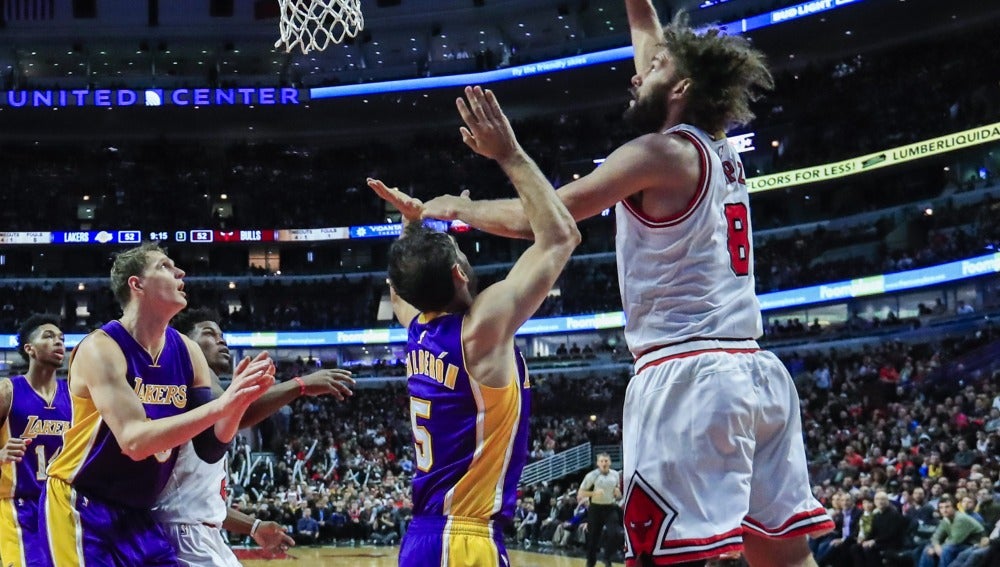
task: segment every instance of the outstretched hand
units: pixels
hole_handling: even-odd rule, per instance
[[[404,225],[421,219],[424,206],[424,203],[420,200],[405,194],[397,188],[387,186],[379,179],[367,178],[367,185],[380,197],[397,208],[403,217]]]
[[[225,398],[223,405],[227,407],[240,407],[244,409],[251,403],[256,400],[268,390],[274,383],[275,366],[266,351],[262,351],[252,360],[248,357],[243,358],[235,367],[231,385],[223,393],[220,399]]]
[[[342,402],[345,398],[353,395],[351,387],[356,383],[350,371],[339,369],[325,369],[301,377],[305,387],[305,396],[330,395]]]
[[[459,128],[463,141],[475,152],[485,157],[493,159],[502,164],[507,160],[517,154],[520,148],[510,123],[500,107],[495,95],[491,90],[483,90],[480,86],[464,88],[468,103],[462,98],[455,99],[458,111],[466,125]]]
[[[449,195],[442,195],[434,198],[423,204],[422,213],[422,218],[429,218],[443,220],[457,220],[461,218],[461,212],[466,204],[471,202],[469,190],[463,190],[459,196]]]

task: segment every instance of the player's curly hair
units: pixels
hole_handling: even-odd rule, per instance
[[[19,328],[18,335],[18,353],[26,362],[30,362],[29,357],[24,348],[29,343],[34,340],[40,327],[46,324],[50,324],[60,328],[60,320],[58,316],[51,314],[34,314],[25,320]]]
[[[735,126],[748,124],[754,117],[749,104],[761,97],[761,91],[774,89],[774,81],[763,53],[753,47],[745,37],[724,34],[719,28],[712,28],[700,34],[689,26],[688,14],[680,10],[669,25],[663,27],[666,47],[681,77],[691,77],[687,106],[687,121],[710,133],[723,132]]]
[[[221,320],[219,313],[213,309],[205,307],[200,307],[196,308],[188,307],[173,318],[170,324],[173,328],[182,334],[190,336],[192,332],[197,324],[210,321],[218,324]]]
[[[454,299],[455,291],[452,275],[452,268],[458,261],[457,251],[451,237],[415,222],[407,225],[402,236],[390,246],[388,274],[389,280],[399,297],[422,312],[443,310]]]

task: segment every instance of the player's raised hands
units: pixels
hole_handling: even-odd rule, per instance
[[[31,439],[10,438],[4,447],[0,448],[0,464],[12,462],[17,463],[21,461],[27,449],[27,445],[31,444]]]
[[[305,396],[330,395],[342,402],[345,398],[353,395],[351,388],[355,383],[351,372],[341,369],[325,369],[301,377],[305,387]]]
[[[464,206],[471,201],[469,190],[463,190],[459,196],[451,195],[442,195],[434,198],[424,203],[423,208],[422,217],[443,220],[454,220],[459,219]]]
[[[370,188],[384,200],[390,203],[398,209],[403,217],[404,225],[414,221],[420,221],[424,205],[421,200],[407,195],[395,187],[388,187],[385,183],[378,179],[368,178],[367,183]]]
[[[456,99],[456,106],[466,126],[459,128],[463,141],[476,153],[495,160],[501,164],[518,153],[520,148],[510,124],[503,112],[493,92],[477,87],[465,87],[465,95],[469,102],[461,98]]]
[[[273,385],[274,381],[275,367],[267,351],[263,351],[254,358],[245,357],[236,365],[230,387],[226,389],[220,398],[224,400],[224,406],[234,404],[243,409],[257,399]]]

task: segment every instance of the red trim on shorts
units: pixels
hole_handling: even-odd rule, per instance
[[[768,528],[759,522],[748,516],[744,518],[744,529],[759,535],[774,539],[785,539],[818,532],[832,530],[835,526],[823,507],[812,510],[795,514],[781,525],[776,528]],[[793,524],[805,522],[804,525],[788,530]],[[810,517],[814,521],[809,521]]]
[[[636,374],[638,374],[649,368],[671,360],[680,359],[707,353],[716,352],[723,352],[733,354],[741,354],[759,352],[760,348],[731,349],[712,348],[692,351],[670,355],[651,361],[642,366]]]
[[[644,225],[650,228],[662,228],[677,225],[690,217],[707,194],[711,179],[711,163],[708,148],[694,135],[684,130],[678,130],[670,133],[682,136],[690,141],[698,151],[701,165],[699,173],[698,190],[682,210],[672,215],[658,219],[651,217],[636,207],[627,199],[622,200],[625,209]]]
[[[651,556],[654,565],[667,565],[679,563],[684,563],[715,558],[728,553],[738,553],[743,551],[742,537],[744,532],[742,527],[727,532],[705,538],[698,538],[674,540],[669,540],[661,542],[657,551],[658,555]],[[640,566],[639,558],[626,559],[626,565]],[[670,553],[671,549],[682,549],[691,547],[702,548],[684,552],[678,552]],[[727,541],[738,537],[739,541]]]
[[[711,550],[689,553],[650,557],[653,565],[671,565],[681,563],[686,563],[717,558],[724,554],[733,553],[742,553],[744,548],[742,544],[728,544]],[[642,567],[643,565],[641,558],[630,558],[625,561],[626,567]]]
[[[704,538],[681,539],[675,540],[666,540],[661,543],[661,548],[666,549],[681,547],[698,546],[708,545],[723,540],[738,536],[742,536],[743,532],[743,528],[736,528],[736,529],[720,534]]]
[[[729,342],[746,342],[755,341],[755,339],[749,338],[730,338],[708,337],[693,337],[681,341],[659,344],[647,348],[636,355],[633,355],[633,359],[637,361],[644,356],[652,352],[662,349],[674,347],[685,344],[702,341]]]

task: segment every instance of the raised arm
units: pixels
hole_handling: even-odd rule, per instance
[[[331,395],[339,401],[344,401],[345,397],[353,395],[350,386],[355,384],[350,371],[338,369],[324,369],[299,378],[301,384],[296,380],[290,380],[273,386],[257,400],[252,403],[243,415],[239,428],[252,427],[276,412],[281,408],[301,396],[310,396]]]
[[[541,305],[581,239],[575,221],[540,170],[518,143],[511,127],[492,91],[466,87],[467,104],[462,98],[457,101],[458,109],[466,125],[461,130],[463,141],[479,154],[496,160],[517,190],[526,218],[535,241],[520,257],[506,278],[483,291],[475,300],[467,315],[463,331],[465,353],[472,375],[488,386],[505,386],[511,376],[502,361],[491,360],[498,352],[513,352],[497,349],[497,345],[512,343],[515,332]]]
[[[133,390],[129,387],[126,377],[126,361],[116,343],[104,333],[94,333],[80,344],[71,364],[70,372],[75,395],[90,398],[111,430],[126,456],[138,461],[180,445],[236,411],[241,413],[251,401],[260,395],[260,389],[266,387],[274,377],[266,374],[270,360],[245,363],[243,376],[221,397],[197,408],[178,415],[156,420],[147,420],[144,408]]]
[[[402,228],[400,236],[404,235],[406,226],[412,222],[421,222],[424,204],[418,199],[407,195],[395,187],[389,187],[380,180],[368,178],[366,184],[384,200],[393,205],[400,211],[402,218]],[[390,293],[390,298],[394,314],[401,326],[408,329],[409,325],[419,314],[419,310],[414,307],[400,297],[387,279]]]
[[[651,0],[625,0],[628,19],[634,51],[634,62],[637,75],[643,73],[650,65],[657,52],[661,50],[664,43],[664,33],[654,6]]]
[[[693,151],[693,147],[683,148],[690,143],[672,139],[677,136],[662,136],[655,134],[634,139],[613,151],[600,166],[590,173],[558,189],[555,193],[576,221],[595,216],[619,202],[646,189],[677,191],[690,181],[692,174],[686,160],[691,156],[684,151]],[[440,196],[422,205],[422,216],[447,220],[459,219],[480,230],[501,236],[530,239],[534,236],[520,199],[492,200],[472,200],[464,196]],[[696,169],[692,176],[697,177]]]
[[[258,354],[254,361],[258,366],[263,364],[264,373],[273,377],[269,382],[259,384],[260,388],[255,390],[251,396],[230,402],[235,404],[214,424],[213,429],[216,440],[224,444],[228,444],[243,425],[245,415],[251,403],[256,403],[270,392],[275,370],[273,362],[266,351]],[[210,369],[200,346],[189,337],[182,335],[191,359],[194,373],[193,388],[209,387],[209,391],[201,398],[189,396],[189,407],[193,407],[192,402],[197,406],[214,398],[225,396],[217,377]],[[239,362],[234,370],[233,383],[237,391],[248,378],[248,372],[254,372],[250,365],[249,357]],[[201,436],[195,439],[195,450],[203,448],[207,445],[213,447],[212,452],[215,458],[221,458],[221,453],[224,449]],[[208,455],[199,451],[199,455],[204,458]]]

